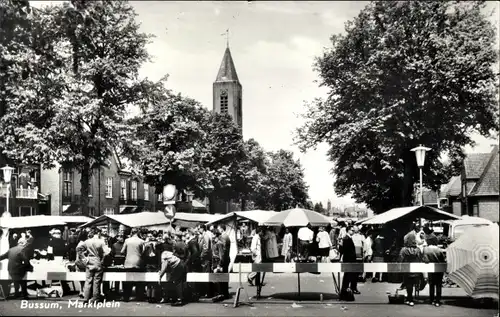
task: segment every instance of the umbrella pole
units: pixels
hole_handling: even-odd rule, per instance
[[[301,290],[300,277],[300,273],[297,273],[297,275],[298,281],[297,279],[298,285],[298,299],[300,302]]]

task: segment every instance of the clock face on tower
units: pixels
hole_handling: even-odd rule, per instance
[[[227,97],[228,93],[227,90],[223,89],[222,91],[221,89],[221,97]]]

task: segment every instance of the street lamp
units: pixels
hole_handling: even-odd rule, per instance
[[[3,173],[4,181],[7,185],[6,204],[6,211],[2,214],[1,218],[7,218],[11,217],[11,215],[9,209],[9,205],[10,187],[10,183],[12,175],[14,168],[7,165],[2,168],[1,169]]]
[[[431,149],[421,145],[410,150],[414,152],[415,152],[417,164],[418,168],[419,166],[420,178],[420,206],[423,206],[423,172],[422,172],[425,161],[425,156],[426,152],[431,150]]]

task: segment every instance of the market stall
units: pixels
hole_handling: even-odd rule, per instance
[[[174,215],[173,223],[176,227],[183,228],[191,228],[195,227],[199,225],[205,224],[215,220],[221,217],[221,215],[217,215],[205,213],[187,213],[179,212]]]
[[[170,225],[170,221],[166,218],[162,212],[140,212],[140,213],[109,215],[104,215],[99,217],[80,226],[82,228],[94,226],[99,227],[107,226],[108,232],[112,235],[116,235],[121,230],[128,228],[139,228],[137,227],[146,228],[152,230],[166,230]]]

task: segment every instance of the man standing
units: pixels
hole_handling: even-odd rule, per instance
[[[145,249],[145,241],[138,236],[139,232],[135,227],[131,231],[131,237],[125,240],[121,253],[125,255],[125,259],[124,264],[125,270],[129,272],[140,272],[144,269],[144,264],[143,257]],[[130,282],[124,282],[123,285],[124,301],[127,302],[129,301],[131,295],[133,284]],[[142,300],[144,296],[144,287],[143,283],[139,282],[136,285],[136,297],[138,300]]]
[[[365,239],[363,245],[363,262],[366,263],[371,263],[373,254],[373,248],[372,250],[373,241],[372,237],[373,235],[373,231],[368,231]],[[362,277],[364,282],[365,280],[366,282],[366,273],[368,272],[363,272]],[[372,279],[376,276],[372,273]]]
[[[250,248],[252,256],[253,263],[257,264],[262,262],[262,255],[261,240],[262,230],[260,227],[256,229],[256,233],[253,235]],[[250,285],[254,285],[253,281],[255,281],[255,285],[257,286],[257,298],[260,298],[261,290],[261,281],[260,272],[253,272],[248,275],[247,279]]]
[[[92,229],[89,235],[90,239],[85,240],[86,258],[83,259],[86,266],[86,278],[84,290],[84,302],[94,302],[99,301],[101,285],[103,276],[103,262],[105,254],[105,245],[102,239],[100,238],[96,229]],[[91,289],[93,294],[91,299]]]
[[[346,228],[346,236],[343,238],[341,247],[340,252],[342,255],[342,262],[347,263],[352,263],[356,262],[356,252],[354,243],[352,237],[353,232],[352,228]],[[357,289],[357,279],[358,273],[349,272],[345,272],[342,283],[340,297],[341,301],[346,299],[347,289],[351,289],[353,294],[361,294]]]
[[[27,281],[23,279],[25,274],[29,271],[32,272],[33,268],[30,263],[28,257],[26,256],[25,249],[26,240],[19,240],[17,246],[11,248],[4,254],[0,256],[0,261],[8,258],[8,265],[7,269],[14,285],[15,293],[15,298],[19,297],[19,287],[21,287],[22,295],[23,299],[28,299],[27,285]],[[10,282],[8,285],[10,286]]]
[[[307,227],[303,227],[299,229],[298,233],[299,247],[300,256],[305,260],[307,261],[309,256],[310,248],[310,246],[313,241],[314,237],[314,233],[311,229],[311,225],[309,224],[308,223]]]
[[[207,229],[205,225],[201,225],[199,229],[200,234],[199,237],[200,253],[201,269],[203,273],[211,273],[212,261],[212,240],[209,234],[206,229]],[[210,290],[209,283],[205,283],[204,288],[202,291],[201,296],[210,296]]]
[[[225,224],[220,224],[217,229],[219,236],[219,240],[221,245],[220,252],[220,261],[221,273],[228,273],[230,264],[230,252],[231,242],[229,237],[226,232],[226,228]],[[229,282],[221,282],[220,287],[221,295],[226,299],[230,299],[229,292]]]
[[[423,248],[423,261],[426,263],[446,263],[446,256],[444,250],[437,246],[438,240],[436,236],[432,234],[427,240],[427,246]],[[438,307],[441,305],[442,286],[442,282],[444,274],[443,272],[438,272],[436,273],[428,273],[429,289],[430,299],[431,305]]]
[[[363,234],[361,233],[360,232],[358,227],[357,226],[353,226],[353,234],[351,238],[352,238],[355,247],[356,257],[356,261],[354,262],[362,262],[363,260],[363,246],[365,238]],[[357,287],[358,278],[356,278],[355,284],[356,286]],[[352,290],[354,291],[356,289],[357,291],[357,288]]]

